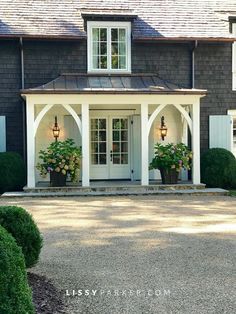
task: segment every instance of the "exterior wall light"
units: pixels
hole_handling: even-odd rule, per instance
[[[159,128],[160,130],[161,140],[162,138],[163,142],[167,134],[167,130],[168,130],[165,124],[164,117],[163,115],[161,118],[161,127]]]
[[[57,116],[55,116],[55,120],[54,125],[52,131],[53,131],[53,135],[55,139],[56,143],[57,141],[60,133],[60,129],[57,122]]]

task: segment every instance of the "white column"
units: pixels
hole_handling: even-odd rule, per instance
[[[141,106],[141,185],[148,185],[149,183],[149,157],[148,159],[149,151],[149,142],[148,137],[149,139],[148,122],[148,103],[142,103]]]
[[[192,119],[193,123],[192,138],[193,161],[193,167],[192,178],[193,184],[200,184],[200,100],[198,100],[198,101],[192,104]]]
[[[82,122],[82,186],[87,187],[90,185],[89,180],[90,176],[89,171],[90,166],[89,143],[89,104],[84,102],[81,106]]]
[[[26,112],[27,118],[26,116],[27,132],[27,187],[30,188],[34,188],[35,186],[35,146],[34,125],[34,103],[32,103],[27,100],[26,107]]]

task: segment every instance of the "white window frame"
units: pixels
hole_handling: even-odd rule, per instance
[[[87,41],[87,57],[88,69],[88,73],[131,73],[131,23],[129,22],[115,22],[95,21],[88,21],[87,24],[87,32],[88,36]],[[107,46],[108,62],[108,68],[106,69],[93,69],[92,66],[92,29],[97,27],[98,28],[107,28],[108,30]],[[125,28],[127,36],[126,37],[126,51],[127,65],[126,69],[112,69],[111,66],[111,28]]]
[[[232,90],[236,91],[236,41],[234,41],[232,45]],[[232,26],[232,32],[235,36],[236,38],[236,23],[233,23]]]

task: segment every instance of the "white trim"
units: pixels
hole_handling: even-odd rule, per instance
[[[185,119],[189,127],[189,128],[192,135],[192,127],[193,123],[188,113],[181,105],[177,104],[161,104],[163,105],[159,105],[152,114],[150,118],[149,119],[147,127],[148,127],[148,135],[149,133],[151,128],[154,121],[157,116],[167,105],[171,105],[175,107],[181,113]]]
[[[82,133],[82,125],[80,117],[78,115],[74,109],[68,104],[62,104],[62,105],[71,115],[74,119],[79,129],[80,133]]]
[[[88,187],[89,185],[90,171],[90,154],[89,127],[89,104],[84,102],[81,106],[82,126],[82,186],[84,187]]]
[[[120,73],[118,74],[127,73],[131,73],[131,24],[130,22],[126,22],[92,21],[88,21],[87,24],[87,63],[88,67],[87,69],[88,73]],[[93,69],[92,66],[92,29],[96,27],[101,28],[107,28],[108,32],[107,33],[107,40],[108,68],[106,69]],[[111,69],[111,29],[112,27],[121,28],[125,28],[126,30],[126,48],[127,68],[125,69]]]
[[[193,127],[192,140],[193,160],[193,165],[192,178],[193,184],[200,184],[200,101],[199,101],[192,104],[192,113]]]
[[[35,137],[40,123],[43,118],[48,111],[54,106],[53,104],[49,104],[45,106],[39,113],[37,117],[34,122],[34,137]]]
[[[144,186],[149,184],[149,143],[148,136],[149,132],[148,127],[148,103],[142,103],[141,106],[141,185],[145,185]]]
[[[26,110],[27,116],[26,114],[27,132],[27,187],[30,188],[34,188],[35,186],[35,140],[34,133],[32,130],[32,125],[34,122],[34,103],[27,101],[26,106]]]

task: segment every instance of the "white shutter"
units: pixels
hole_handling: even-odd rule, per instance
[[[5,152],[6,150],[6,117],[4,116],[0,116],[0,152]]]
[[[209,146],[210,148],[214,148],[218,147],[220,148],[224,148],[230,151],[232,151],[232,137],[233,133],[232,126],[232,120],[231,116],[227,115],[215,115],[213,116],[209,116]]]
[[[236,90],[236,43],[235,41],[232,45],[232,86],[233,90]],[[236,23],[233,23],[232,26],[232,31],[235,36],[236,36]]]

